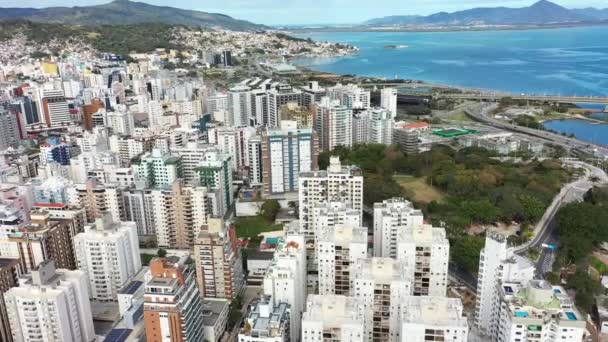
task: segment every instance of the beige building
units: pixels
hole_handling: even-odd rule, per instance
[[[290,121],[297,121],[297,129],[309,128],[313,128],[314,118],[314,111],[310,108],[306,106],[299,106],[297,102],[290,102],[280,107],[280,115],[281,121],[287,120]]]
[[[188,257],[170,256],[166,258],[157,258],[151,261],[149,270],[145,276],[144,309],[144,320],[147,342],[198,342],[203,341],[203,307],[199,292],[196,285],[195,274],[192,260]]]
[[[22,273],[28,273],[37,268],[39,264],[52,259],[59,268],[72,270],[76,269],[75,255],[74,250],[73,239],[76,234],[80,232],[79,227],[73,220],[67,219],[51,219],[48,212],[40,211],[33,211],[31,214],[31,223],[20,228],[19,231],[9,234],[8,242],[14,245],[18,253],[20,266]]]
[[[203,226],[195,241],[194,248],[194,257],[196,262],[197,274],[197,282],[202,296],[206,298],[218,298],[233,299],[240,293],[244,285],[244,279],[241,256],[236,243],[236,235],[233,227],[225,228],[224,221],[220,218],[210,218],[207,224]]]
[[[103,212],[108,211],[111,215],[113,220],[118,222],[125,219],[122,192],[125,189],[117,184],[102,184],[92,179],[84,183],[76,184],[69,188],[68,191],[70,204],[80,206],[84,208],[86,212],[87,222],[93,223],[97,217],[101,216]]]

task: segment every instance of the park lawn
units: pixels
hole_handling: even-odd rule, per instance
[[[282,230],[283,228],[281,224],[268,223],[263,217],[259,216],[252,216],[250,217],[238,217],[235,222],[236,232],[238,238],[252,238],[254,239],[261,233],[272,231]]]
[[[424,177],[415,177],[407,175],[396,175],[392,178],[402,187],[409,196],[414,196],[410,199],[418,203],[423,203],[427,204],[433,201],[440,203],[444,202],[445,196],[438,189],[427,184]]]
[[[459,112],[454,114],[448,115],[444,118],[451,120],[460,121],[464,121],[468,122],[473,121],[470,117],[463,112]]]

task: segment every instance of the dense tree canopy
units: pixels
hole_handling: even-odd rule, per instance
[[[466,236],[468,228],[473,224],[487,224],[516,221],[524,226],[537,222],[542,216],[546,208],[563,185],[570,177],[569,172],[563,169],[558,160],[530,161],[523,163],[517,163],[501,161],[490,151],[478,148],[466,148],[458,151],[446,146],[436,146],[427,152],[416,154],[404,154],[395,146],[387,146],[374,144],[354,145],[352,148],[338,147],[334,151],[322,153],[319,158],[319,164],[322,169],[327,167],[331,155],[339,156],[343,163],[357,165],[364,171],[364,203],[369,206],[386,199],[398,196],[409,197],[392,176],[399,174],[425,178],[428,184],[440,190],[446,197],[442,202],[418,203],[414,201],[414,205],[424,210],[426,218],[438,225],[443,223],[452,242],[455,259],[470,271],[476,272],[479,250],[483,244],[483,238]]]

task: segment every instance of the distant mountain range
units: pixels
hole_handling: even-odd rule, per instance
[[[518,8],[497,7],[493,8],[475,8],[451,13],[441,12],[426,16],[390,16],[368,20],[363,24],[370,26],[421,26],[425,25],[436,26],[458,26],[481,25],[540,25],[588,22],[596,22],[608,19],[608,9],[599,10],[594,8],[576,9],[568,9],[547,0],[541,0],[528,7]]]
[[[0,19],[23,19],[35,22],[67,24],[92,26],[101,25],[135,24],[142,23],[161,23],[175,25],[181,24],[196,27],[225,29],[237,31],[250,31],[267,29],[267,27],[242,20],[237,20],[227,15],[180,9],[164,6],[156,6],[140,2],[125,0],[116,0],[109,3],[95,6],[77,7],[53,7],[37,9],[33,8],[0,8]]]

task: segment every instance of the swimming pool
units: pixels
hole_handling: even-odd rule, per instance
[[[528,312],[522,311],[515,311],[514,315],[516,316],[514,317],[520,317],[524,318],[529,316]]]
[[[572,312],[567,312],[565,313],[568,319],[571,320],[577,320],[577,319],[576,315]]]

